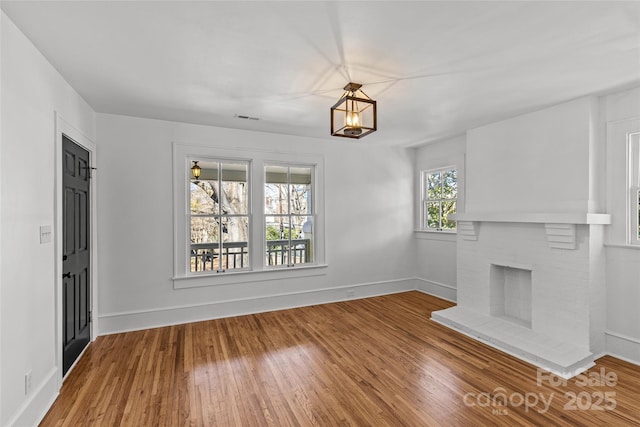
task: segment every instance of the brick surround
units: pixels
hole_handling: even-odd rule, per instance
[[[457,307],[433,313],[433,319],[444,324],[565,377],[571,377],[593,365],[594,356],[604,352],[605,309],[602,244],[602,224],[576,224],[545,222],[539,218],[534,222],[512,221],[468,221],[463,218],[457,244]],[[511,276],[520,290],[506,289],[505,276]],[[518,294],[530,292],[530,300],[518,299]],[[498,303],[496,295],[500,293],[509,294]],[[530,284],[517,284],[526,281],[530,271]]]

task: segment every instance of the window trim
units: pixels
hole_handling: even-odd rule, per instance
[[[628,243],[632,245],[640,245],[640,237],[638,232],[640,219],[638,213],[640,201],[640,132],[629,132],[627,136],[628,170],[627,174],[628,178],[628,189],[627,193],[628,231],[627,235]]]
[[[456,227],[452,229],[436,228],[428,228],[425,220],[426,216],[426,204],[429,200],[426,196],[426,175],[440,172],[440,173],[452,170],[456,170],[456,182],[457,186],[456,197],[453,199],[439,199],[438,201],[446,200],[450,201],[452,200],[456,202],[456,213],[458,210],[458,205],[459,173],[457,165],[451,165],[430,169],[422,170],[419,175],[420,183],[419,187],[420,191],[419,199],[420,205],[420,210],[419,227],[417,231],[424,233],[453,234],[457,233],[457,221],[456,223]]]
[[[326,274],[325,247],[324,158],[321,154],[290,153],[272,150],[215,146],[189,145],[173,142],[173,217],[174,229],[173,262],[174,266],[172,280],[176,289],[185,288],[260,281]],[[191,272],[188,263],[190,246],[188,217],[190,169],[192,159],[205,158],[224,161],[247,161],[249,165],[248,177],[249,181],[249,211],[250,225],[249,268],[235,271],[229,270],[223,273],[209,272]],[[266,266],[264,255],[266,240],[264,229],[264,165],[277,163],[291,165],[314,165],[314,192],[313,196],[314,234],[314,262],[290,267],[275,268]]]

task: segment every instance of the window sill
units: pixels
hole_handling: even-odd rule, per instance
[[[216,273],[173,277],[174,289],[180,289],[224,285],[286,279],[304,277],[317,276],[326,274],[327,264],[314,264],[316,265],[300,266],[296,267],[258,270],[247,270],[235,272]]]
[[[457,231],[436,231],[416,229],[414,231],[416,239],[431,240],[444,241],[455,242],[457,239]]]
[[[625,249],[640,250],[640,245],[626,244],[613,244],[605,243],[604,245],[605,247],[620,248]]]

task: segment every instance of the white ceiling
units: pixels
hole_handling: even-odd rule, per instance
[[[350,81],[364,84],[363,90],[378,102],[378,131],[360,140],[367,143],[411,146],[462,133],[467,129],[590,93],[601,93],[640,82],[640,2],[504,2],[358,1],[310,2],[126,1],[26,2],[2,1],[2,9],[97,112],[111,113],[329,139],[329,109],[342,94],[342,87]],[[257,121],[239,119],[236,115],[259,117]]]

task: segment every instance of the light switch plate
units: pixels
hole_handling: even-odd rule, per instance
[[[40,226],[40,242],[41,244],[48,243],[52,241],[52,226],[50,225],[43,225],[45,226]]]

